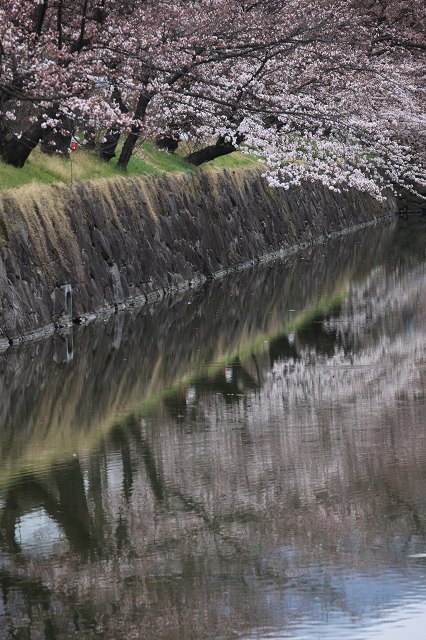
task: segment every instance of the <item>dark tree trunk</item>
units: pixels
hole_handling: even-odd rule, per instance
[[[62,49],[63,43],[63,21],[62,23],[63,17],[63,0],[59,0],[57,10],[57,45],[58,49]]]
[[[101,143],[99,150],[99,157],[106,162],[110,161],[116,154],[116,149],[121,136],[121,129],[113,127],[106,132],[105,141]],[[119,107],[121,114],[127,114],[129,110],[127,106],[124,102],[120,91],[118,87],[114,85],[114,89],[112,95],[112,99]]]
[[[96,146],[96,133],[94,129],[90,128],[91,129],[87,129],[84,133],[84,148],[90,150],[95,150]]]
[[[56,118],[57,122],[56,127],[48,127],[44,129],[41,141],[41,148],[42,152],[51,155],[59,155],[66,158],[69,158],[70,147],[71,143],[73,129],[73,125],[69,118],[66,117],[57,113],[58,106],[56,103],[52,108],[50,112]]]
[[[34,16],[34,29],[37,36],[41,35],[46,14],[47,10],[48,0],[42,0],[44,1],[37,5]]]
[[[125,170],[126,170],[139,136],[141,128],[140,125],[134,125],[124,144],[119,158],[117,162],[117,166]],[[135,120],[142,121],[145,115],[148,106],[151,99],[151,95],[140,94],[135,113]]]
[[[66,132],[66,130],[60,131],[55,131],[49,128],[44,131],[41,142],[41,148],[43,152],[49,155],[60,155],[65,158],[69,158],[69,153],[72,136],[70,132]]]
[[[106,0],[102,0],[95,8],[93,14],[93,20],[99,24],[103,24],[106,18],[105,1]]]
[[[21,168],[23,167],[30,154],[38,144],[43,135],[44,131],[41,126],[44,120],[40,118],[19,137],[13,134],[9,134],[2,140],[0,140],[0,154],[3,161],[16,167]]]
[[[110,161],[116,154],[116,149],[120,139],[121,133],[120,129],[115,129],[113,128],[108,130],[105,136],[105,141],[101,143],[99,150],[99,157],[106,162]]]
[[[6,111],[3,107],[4,104],[11,100],[19,99],[19,97],[23,87],[23,78],[15,74],[11,80],[8,84],[0,85],[0,111]],[[0,41],[0,65],[2,61],[2,52],[4,52]]]
[[[177,149],[180,141],[170,136],[158,136],[155,141],[157,148],[164,149],[168,151],[174,153]]]
[[[189,162],[197,166],[215,159],[215,158],[230,154],[236,150],[236,146],[222,137],[220,137],[214,145],[208,146],[188,155],[185,159]],[[239,144],[242,140],[237,139]]]
[[[124,170],[127,170],[128,164],[131,158],[134,149],[138,139],[139,139],[140,127],[135,126],[127,137],[120,154],[119,158],[117,162],[117,166]]]
[[[85,37],[86,24],[87,18],[88,0],[84,0],[83,5],[81,22],[79,38],[77,44],[77,52],[80,52],[85,44],[89,41]]]

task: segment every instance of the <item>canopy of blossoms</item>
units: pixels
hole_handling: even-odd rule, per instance
[[[76,131],[98,140],[97,151],[106,161],[115,155],[120,136],[126,136],[118,162],[125,168],[139,138],[166,136],[175,140],[187,137],[202,148],[212,147],[214,153],[230,152],[239,143],[243,151],[258,156],[265,165],[265,173],[271,185],[285,187],[316,179],[332,189],[358,188],[381,199],[385,188],[418,190],[426,186],[425,117],[426,7],[423,0],[235,0],[12,0],[0,0],[0,158],[21,167],[40,140],[49,150],[66,153],[70,134]]]

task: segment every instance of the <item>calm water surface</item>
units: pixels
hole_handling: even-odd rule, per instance
[[[134,313],[125,313],[51,340],[6,351],[0,358],[0,640],[87,638],[183,640],[212,639],[424,639],[426,623],[426,220],[420,218],[359,232],[296,255],[286,261],[241,274]]]

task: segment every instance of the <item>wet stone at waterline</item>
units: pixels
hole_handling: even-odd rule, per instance
[[[16,638],[123,638],[174,639],[233,638],[422,639],[426,618],[426,224],[419,218],[376,227],[329,242],[281,262],[234,276],[154,305],[42,341],[7,350],[0,359],[0,640]]]

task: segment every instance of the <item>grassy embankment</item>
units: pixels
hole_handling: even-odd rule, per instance
[[[80,182],[93,179],[106,178],[117,176],[133,176],[177,172],[192,172],[198,169],[178,155],[159,150],[151,143],[145,142],[130,160],[128,171],[124,172],[116,167],[116,158],[108,163],[103,162],[92,153],[81,148],[72,153],[71,160],[66,160],[58,157],[45,155],[38,148],[33,151],[23,169],[17,169],[0,161],[0,190],[16,188],[32,183],[45,184]],[[257,161],[253,158],[238,152],[236,152],[205,164],[203,168],[213,169],[234,168],[253,166]]]

